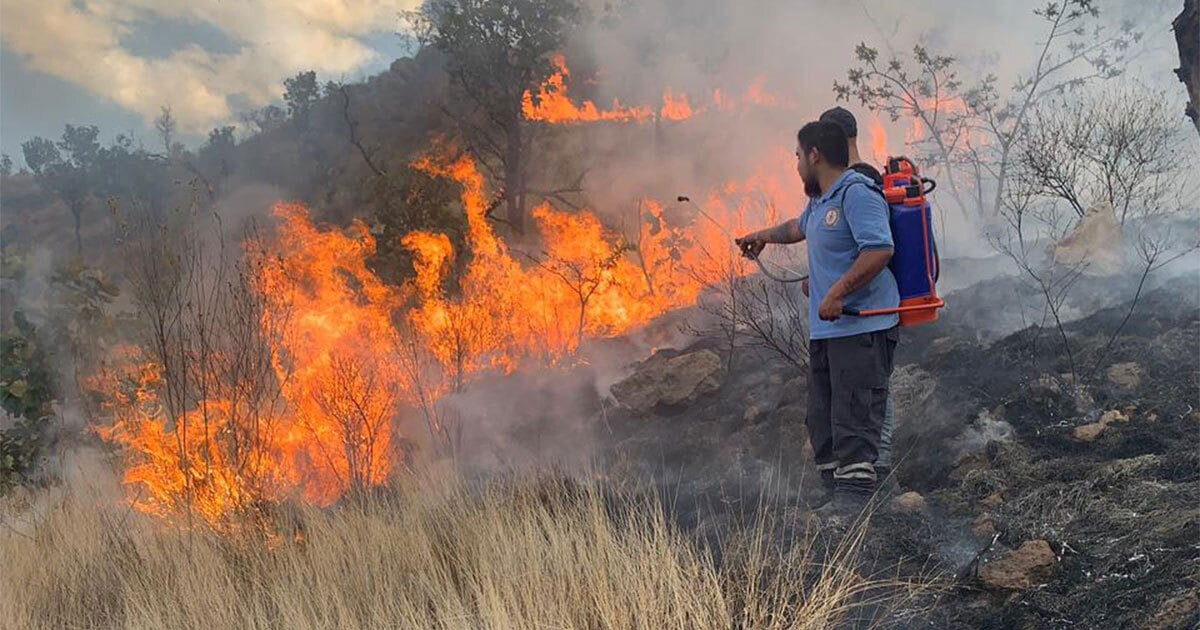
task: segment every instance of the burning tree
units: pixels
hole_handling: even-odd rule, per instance
[[[446,106],[446,112],[455,121],[473,154],[481,158],[486,168],[496,168],[504,185],[507,220],[518,233],[525,232],[528,156],[533,136],[522,114],[524,94],[545,81],[553,71],[551,55],[562,48],[566,33],[578,18],[579,10],[572,0],[433,0],[424,3],[421,9],[404,13],[419,43],[433,47],[446,55],[446,69],[458,94]]]
[[[177,214],[170,225],[161,225],[146,215],[123,217],[118,215],[133,296],[144,321],[142,350],[126,352],[93,382],[92,388],[108,394],[113,425],[97,429],[102,437],[129,449],[130,459],[125,481],[140,486],[138,504],[145,510],[161,514],[182,513],[216,524],[279,496],[281,478],[270,456],[275,446],[283,407],[280,376],[272,371],[272,353],[280,340],[287,316],[281,311],[268,318],[268,310],[280,305],[268,303],[260,281],[264,255],[253,232],[247,234],[248,256],[228,256],[219,226],[214,242],[205,242],[187,215]]]

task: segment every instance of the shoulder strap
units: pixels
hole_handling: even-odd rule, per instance
[[[846,190],[856,185],[863,185],[874,191],[887,201],[883,193],[882,189],[872,182],[856,181],[852,181],[842,186],[838,192],[840,192],[842,205],[844,208]]]

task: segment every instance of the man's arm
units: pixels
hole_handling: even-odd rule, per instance
[[[748,234],[735,240],[742,252],[749,257],[756,257],[767,243],[780,244],[792,244],[805,240],[805,236],[800,218],[793,218],[771,227]]]
[[[832,286],[826,295],[819,308],[819,317],[823,320],[831,321],[841,317],[844,297],[866,285],[887,266],[893,254],[893,249],[874,249],[860,252],[849,270],[842,275]]]
[[[860,252],[851,267],[833,284],[818,308],[818,315],[823,320],[832,321],[841,317],[844,298],[871,282],[888,264],[893,254],[894,248],[888,217],[888,207],[880,195],[864,186],[852,186],[843,196],[843,213]]]

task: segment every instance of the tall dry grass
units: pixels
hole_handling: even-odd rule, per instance
[[[647,628],[829,628],[877,614],[881,605],[894,604],[914,595],[914,585],[865,577],[853,569],[862,529],[853,529],[829,556],[804,539],[785,543],[776,521],[765,518],[746,528],[724,532],[719,562],[705,545],[673,526],[656,500],[644,493],[611,494],[595,484],[540,479],[469,487],[458,482],[422,483],[420,488],[326,510],[303,508],[271,518],[276,535],[220,535],[152,520],[96,496],[67,495],[39,509],[35,525],[0,527],[0,628],[290,628]],[[9,515],[19,508],[10,500]]]

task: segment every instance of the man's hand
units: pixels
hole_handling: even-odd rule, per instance
[[[819,307],[818,315],[821,320],[828,321],[832,321],[836,320],[842,315],[843,303],[843,298],[839,296],[831,290],[822,301]]]
[[[766,237],[762,231],[757,231],[735,239],[735,242],[738,246],[743,256],[750,259],[756,258],[763,249],[767,243]]]

